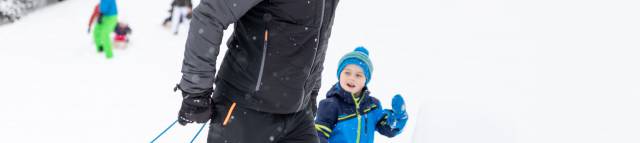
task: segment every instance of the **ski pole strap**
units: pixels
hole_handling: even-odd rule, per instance
[[[178,121],[179,120],[175,120],[174,122],[163,131],[150,142],[151,143],[152,143],[158,139],[160,137],[167,131],[175,125]]]
[[[196,134],[195,134],[190,143],[193,143],[197,137],[203,129],[207,123],[204,123],[200,128]]]

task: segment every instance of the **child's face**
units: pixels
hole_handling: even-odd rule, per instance
[[[350,65],[345,66],[340,75],[339,81],[341,86],[344,90],[349,92],[353,94],[356,93],[360,93],[364,87],[365,86],[366,78],[364,72],[362,68],[358,66],[353,64],[348,64]]]

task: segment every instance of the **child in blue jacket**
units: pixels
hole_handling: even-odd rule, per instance
[[[392,110],[388,109],[383,110],[379,100],[374,97],[370,96],[370,92],[366,86],[370,80],[373,67],[368,55],[368,51],[363,47],[358,47],[352,52],[348,53],[341,58],[338,70],[338,75],[339,83],[335,84],[327,94],[325,99],[320,102],[315,122],[319,138],[322,143],[372,143],[374,138],[374,130],[388,137],[393,137],[401,133],[408,119],[403,99],[400,95],[394,96],[392,102]]]

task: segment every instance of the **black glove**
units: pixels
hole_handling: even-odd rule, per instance
[[[189,93],[182,91],[183,98],[181,107],[179,111],[178,120],[181,125],[186,125],[187,123],[191,123],[195,122],[200,123],[205,123],[211,118],[212,112],[212,104],[211,95],[214,90],[210,89],[204,92],[200,93]]]

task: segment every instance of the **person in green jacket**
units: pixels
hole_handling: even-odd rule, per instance
[[[110,35],[116,27],[117,23],[117,11],[116,0],[100,0],[99,8],[100,14],[98,18],[98,24],[94,28],[94,39],[98,52],[105,52],[107,59],[111,59],[113,56],[112,43]]]

